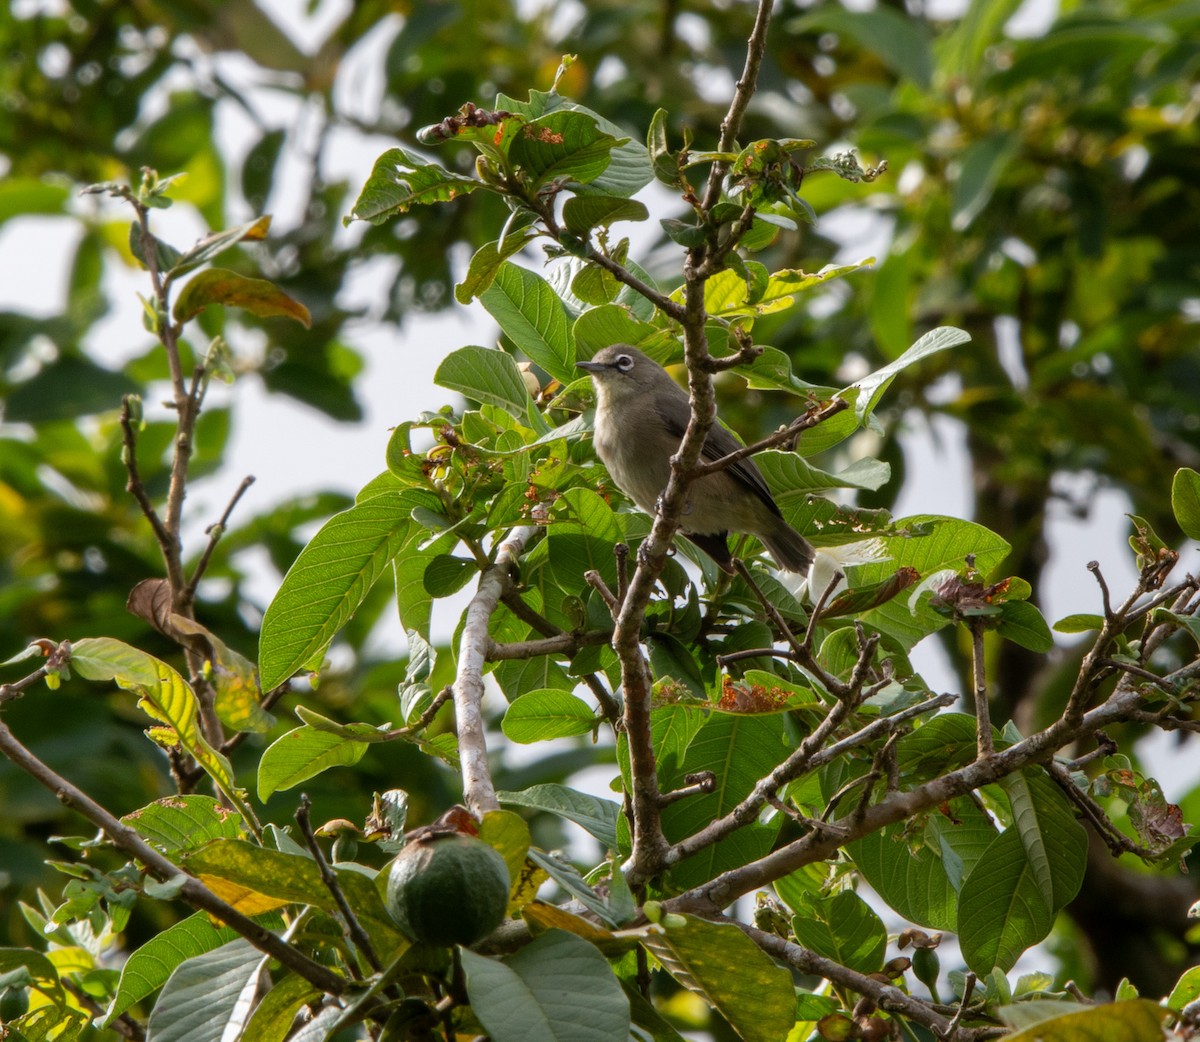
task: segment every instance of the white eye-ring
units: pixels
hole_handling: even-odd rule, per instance
[[[615,364],[617,369],[622,372],[628,372],[634,367],[634,360],[629,354],[620,354],[615,360]]]

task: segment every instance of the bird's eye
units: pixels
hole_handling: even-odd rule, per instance
[[[622,372],[628,372],[634,367],[634,360],[629,354],[620,354],[615,360],[615,364],[617,369]]]

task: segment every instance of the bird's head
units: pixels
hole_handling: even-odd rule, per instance
[[[589,372],[600,395],[620,398],[643,394],[657,386],[664,380],[674,383],[664,369],[638,349],[626,344],[616,344],[600,350],[590,360],[577,362],[576,367]]]

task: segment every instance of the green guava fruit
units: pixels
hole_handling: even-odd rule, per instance
[[[391,916],[410,939],[436,946],[471,945],[488,935],[505,919],[511,883],[506,861],[498,851],[480,839],[460,833],[427,833],[411,840],[392,861],[388,871],[385,904]]]

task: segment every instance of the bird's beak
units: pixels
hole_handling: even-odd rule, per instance
[[[599,372],[604,371],[610,367],[602,363],[598,363],[594,361],[580,361],[575,363],[576,368],[584,369],[589,372]]]

